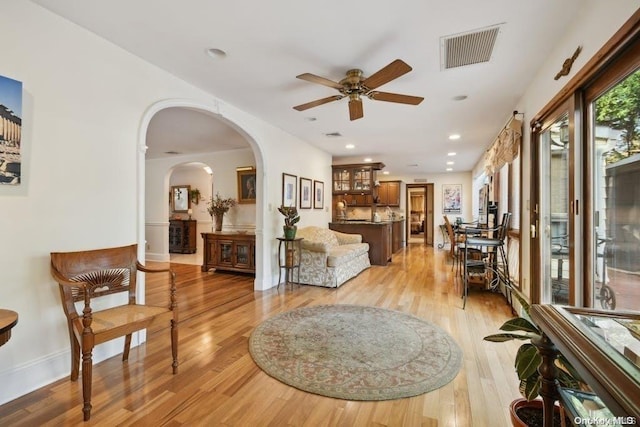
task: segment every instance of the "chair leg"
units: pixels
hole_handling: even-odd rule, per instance
[[[71,347],[71,364],[70,381],[76,381],[79,376],[80,354],[81,353],[80,346],[77,340],[73,331],[73,327],[71,323],[69,323],[69,335]]]
[[[92,406],[91,404],[92,384],[92,359],[93,337],[83,337],[82,350],[82,375],[83,397],[84,404],[83,405],[83,411],[84,421],[88,421],[90,419]]]
[[[173,374],[178,374],[178,328],[177,321],[175,318],[175,311],[174,313],[174,319],[171,320],[171,337],[172,357],[173,361],[172,362]]]
[[[123,362],[128,360],[131,342],[132,334],[127,334],[125,337],[125,341],[124,345],[123,356],[122,358]]]

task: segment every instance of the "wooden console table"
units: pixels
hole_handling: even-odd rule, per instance
[[[616,417],[628,417],[636,422],[640,421],[640,330],[632,331],[640,326],[640,312],[617,312],[548,305],[532,305],[530,311],[532,320],[538,325],[544,334],[539,348],[543,361],[539,369],[543,378],[541,393],[544,401],[545,415],[545,426],[551,425],[553,403],[558,399],[558,391],[556,387],[554,362],[556,349],[565,356],[595,393]]]
[[[11,335],[11,329],[17,324],[18,318],[18,314],[13,311],[4,309],[0,309],[0,347],[4,344],[10,339]]]
[[[205,272],[211,269],[248,273],[255,274],[255,233],[224,232],[219,232],[201,233],[204,240],[203,264],[201,270]]]

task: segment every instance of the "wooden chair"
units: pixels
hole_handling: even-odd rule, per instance
[[[82,355],[82,366],[83,412],[85,422],[90,419],[92,382],[92,353],[94,346],[119,337],[125,336],[123,361],[128,361],[132,333],[165,322],[170,327],[173,375],[178,371],[177,351],[178,347],[178,315],[176,299],[175,273],[168,268],[162,269],[150,269],[137,262],[137,245],[77,252],[51,252],[51,274],[58,283],[64,312],[67,318],[71,348],[71,381],[77,380],[79,375],[80,355]],[[137,271],[148,273],[168,272],[170,285],[170,302],[168,307],[162,307],[136,304],[136,277]],[[128,295],[128,304],[113,307],[98,311],[92,309],[92,299],[125,291]],[[84,301],[84,308],[81,314],[77,313],[74,303],[78,301]]]

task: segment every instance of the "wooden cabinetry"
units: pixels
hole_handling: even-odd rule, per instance
[[[211,233],[201,233],[204,241],[204,249],[202,271],[207,271],[212,268],[219,270],[242,272],[255,274],[255,234],[226,232],[215,232]]]
[[[379,199],[377,203],[379,205],[394,207],[400,207],[400,195],[401,181],[380,181],[380,185],[378,188],[378,195]]]
[[[393,220],[392,223],[392,253],[394,253],[401,249],[405,246],[404,236],[405,226],[405,220]]]
[[[169,220],[169,253],[196,253],[196,236],[197,220]]]
[[[376,171],[385,167],[384,163],[378,163],[335,165],[332,167],[333,173],[333,181],[332,190],[333,194],[372,194],[374,187],[374,182],[376,178]]]
[[[329,224],[329,228],[336,231],[353,234],[361,234],[363,242],[369,243],[369,257],[371,264],[378,265],[386,265],[391,261],[392,251],[392,228],[390,222],[375,223],[367,222],[357,223],[359,222],[333,222]]]

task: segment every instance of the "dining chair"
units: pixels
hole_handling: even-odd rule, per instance
[[[63,310],[66,316],[71,348],[71,381],[76,381],[79,375],[80,359],[82,357],[82,372],[83,412],[84,420],[88,421],[91,415],[92,369],[92,354],[95,346],[119,337],[125,337],[122,361],[128,361],[132,333],[156,325],[165,325],[170,328],[172,364],[173,375],[178,372],[178,314],[176,296],[175,273],[168,268],[154,269],[147,268],[137,260],[137,244],[127,246],[75,252],[51,252],[51,275],[58,282]],[[169,291],[169,304],[165,306],[142,305],[136,303],[136,272],[153,273],[168,273]],[[107,308],[96,310],[95,306],[106,307],[110,301],[101,298],[118,293],[127,293],[128,303],[123,305],[112,305]],[[84,302],[84,307],[81,313],[77,312],[75,302]]]

